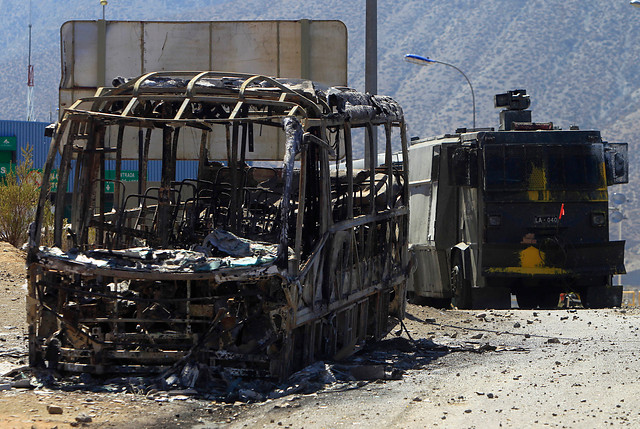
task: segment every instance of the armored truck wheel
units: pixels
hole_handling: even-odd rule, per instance
[[[547,309],[556,308],[558,305],[559,295],[559,291],[547,288],[543,289],[533,288],[520,289],[516,294],[519,309],[531,309],[538,308]]]
[[[581,295],[581,299],[582,303],[585,308],[601,308],[620,307],[622,304],[622,296],[623,286],[602,286],[600,287],[590,287],[585,289]]]

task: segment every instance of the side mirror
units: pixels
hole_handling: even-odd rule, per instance
[[[57,122],[48,125],[45,127],[44,134],[45,137],[53,137],[58,124]]]
[[[628,143],[605,143],[604,150],[607,185],[622,184],[628,183]]]
[[[449,152],[450,156],[449,160],[450,182],[455,186],[462,186],[477,187],[478,179],[478,164],[477,151],[469,147],[458,147]]]

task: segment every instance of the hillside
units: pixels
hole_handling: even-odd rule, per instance
[[[601,2],[524,0],[488,0],[481,2],[466,0],[409,0],[402,2],[380,0],[378,4],[379,24],[379,92],[395,97],[404,107],[412,135],[427,136],[452,131],[459,126],[471,126],[471,108],[469,88],[461,75],[450,68],[441,66],[421,67],[401,61],[406,52],[416,53],[454,64],[468,75],[475,87],[478,126],[497,126],[497,112],[493,107],[493,94],[515,88],[526,88],[531,95],[534,121],[551,121],[564,128],[576,123],[583,129],[599,129],[609,141],[629,141],[631,152],[631,184],[622,188],[632,201],[626,204],[623,234],[628,241],[628,268],[640,269],[640,196],[637,192],[639,156],[638,151],[640,86],[636,72],[640,58],[640,10],[630,6],[627,0]],[[254,0],[235,1],[181,0],[110,0],[106,10],[107,19],[132,20],[341,19],[349,30],[350,86],[364,88],[364,1]],[[59,58],[58,29],[63,22],[73,19],[98,19],[103,13],[98,1],[76,0],[33,0],[33,62],[36,68],[36,117],[42,121],[56,116]],[[26,86],[28,2],[0,0],[0,11],[4,18],[4,27],[0,34],[2,69],[0,76],[0,119],[24,119],[26,112]]]

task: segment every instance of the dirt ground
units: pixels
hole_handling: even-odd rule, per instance
[[[186,422],[198,423],[200,416],[225,420],[234,415],[233,404],[219,403],[194,398],[189,395],[153,393],[136,391],[130,387],[119,385],[111,385],[97,392],[77,384],[66,385],[57,390],[43,387],[29,388],[8,388],[9,379],[0,380],[0,428],[59,428],[92,425],[99,427],[135,428],[154,427],[179,427]],[[27,362],[27,330],[25,310],[26,280],[25,253],[5,242],[0,242],[0,375],[25,366]],[[60,407],[61,414],[48,412],[50,406]]]
[[[26,344],[24,340],[27,333],[26,329],[25,306],[26,285],[25,276],[25,253],[5,242],[0,242],[0,374],[1,374],[16,366],[25,364],[26,350]]]
[[[330,428],[341,427],[408,428],[438,427],[455,428],[540,427],[640,427],[640,358],[640,311],[635,309],[579,310],[503,310],[471,311],[441,310],[409,304],[404,326],[398,325],[385,340],[364,350],[345,362],[318,364],[300,375],[270,399],[223,400],[181,391],[156,391],[136,385],[136,378],[98,382],[88,377],[72,377],[48,386],[38,382],[36,378],[26,379],[29,389],[10,384],[17,376],[0,378],[0,428],[108,427],[121,428],[182,427],[205,428]],[[17,368],[13,374],[19,374],[27,359],[26,339],[24,254],[6,243],[0,243],[0,375]]]

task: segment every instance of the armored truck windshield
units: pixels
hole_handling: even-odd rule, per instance
[[[580,144],[569,145],[553,144],[542,145],[534,143],[527,144],[487,144],[484,151],[485,190],[490,191],[510,190],[563,191],[583,191],[606,190],[606,184],[604,166],[604,154],[602,145]]]

